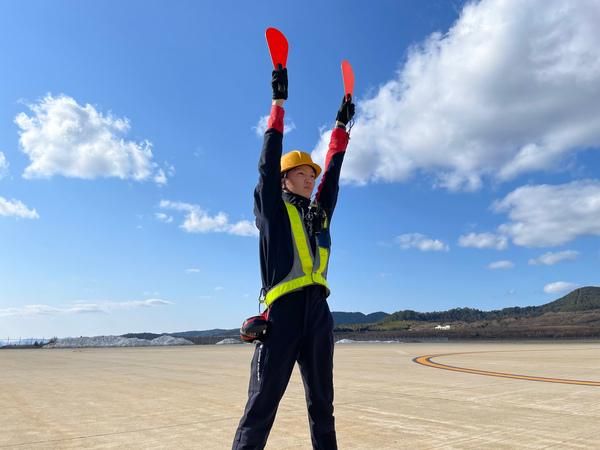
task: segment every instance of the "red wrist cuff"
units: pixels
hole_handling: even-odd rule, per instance
[[[273,128],[283,134],[284,126],[284,116],[285,110],[281,107],[276,105],[272,105],[270,115],[267,124],[267,129]]]
[[[341,128],[335,127],[332,132],[329,145],[328,151],[326,156],[325,167],[325,171],[329,167],[330,159],[336,154],[345,151],[347,147],[349,139],[349,135],[345,129]]]

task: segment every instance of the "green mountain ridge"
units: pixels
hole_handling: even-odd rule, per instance
[[[372,323],[381,321],[387,318],[390,314],[383,312],[376,312],[368,314],[365,314],[361,312],[339,312],[333,311],[332,315],[336,326],[340,324],[355,324]]]
[[[392,313],[378,312],[367,314],[359,312],[332,312],[336,332],[364,332],[422,331],[433,328],[433,324],[458,324],[463,328],[484,328],[497,330],[515,328],[516,324],[522,329],[538,330],[543,328],[554,329],[587,325],[593,331],[597,328],[600,335],[600,287],[588,286],[579,288],[556,300],[541,306],[511,307],[490,311],[483,311],[472,308],[454,308],[446,311],[420,312],[409,310],[403,310]],[[239,336],[239,328],[233,329],[218,329],[169,333],[162,334],[190,339],[197,343],[213,343],[214,339]],[[122,336],[152,339],[162,335],[152,333],[130,333]]]
[[[573,291],[561,298],[555,301],[539,307],[544,312],[562,312],[585,311],[600,309],[600,287],[594,287],[590,286],[580,288]]]
[[[335,330],[338,338],[365,340],[414,339],[526,339],[532,338],[549,339],[576,338],[600,338],[600,287],[587,286],[577,289],[554,301],[540,306],[514,307],[491,311],[483,311],[472,308],[455,308],[447,311],[423,313],[409,310],[395,312],[379,322],[368,324],[346,324],[337,326]]]
[[[510,307],[499,310],[485,311],[472,308],[456,308],[445,311],[438,311],[421,313],[411,310],[398,311],[387,316],[382,322],[387,323],[399,321],[449,322],[459,321],[470,322],[485,320],[495,320],[509,318],[521,318],[538,316],[550,312],[573,312],[600,309],[600,287],[589,286],[577,289],[553,302],[539,306],[517,307]]]

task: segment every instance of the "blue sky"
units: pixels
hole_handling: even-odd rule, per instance
[[[342,96],[340,61],[349,58],[355,70],[357,115],[342,175],[343,186],[332,225],[333,251],[330,268],[331,308],[338,311],[429,311],[468,306],[483,309],[544,304],[580,286],[599,285],[600,237],[600,44],[595,30],[600,11],[596,1],[549,1],[507,2],[487,0],[465,4],[459,1],[379,1],[365,7],[358,2],[126,2],[28,1],[0,3],[0,336],[71,336],[236,327],[256,310],[259,287],[258,244],[251,211],[261,142],[261,120],[269,112],[271,67],[263,32],[271,25],[283,30],[290,43],[285,149],[303,148],[322,164],[329,131]]]

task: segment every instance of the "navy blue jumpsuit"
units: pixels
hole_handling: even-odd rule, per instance
[[[263,343],[257,343],[252,361],[247,404],[235,436],[233,449],[264,449],[279,403],[285,391],[294,366],[298,362],[303,380],[308,411],[313,449],[337,449],[333,408],[333,320],[326,300],[327,292],[323,286],[312,285],[278,298],[271,306],[269,312],[269,334]],[[280,161],[282,152],[284,109],[273,105],[259,163],[259,180],[254,193],[256,223],[260,233],[260,262],[263,288],[267,290],[274,286],[290,272],[293,262],[293,237],[284,200],[295,205],[306,224],[310,200],[281,189]],[[316,194],[316,201],[325,211],[330,223],[337,200],[340,173],[348,138],[345,128],[335,128],[332,134],[324,172]],[[311,226],[306,226],[313,251],[317,245]]]

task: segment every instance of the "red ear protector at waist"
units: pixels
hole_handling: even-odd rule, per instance
[[[247,342],[253,342],[256,340],[262,340],[266,337],[268,329],[268,321],[263,313],[263,315],[254,316],[249,318],[244,321],[240,330],[240,337],[242,341]]]

